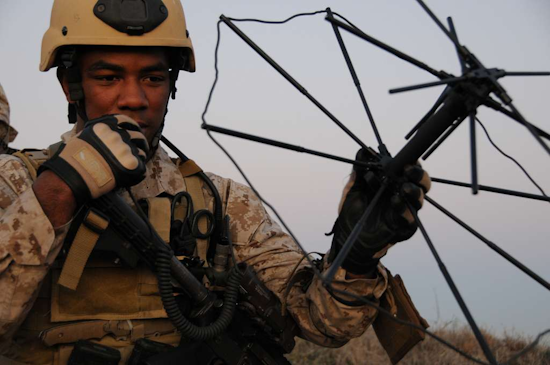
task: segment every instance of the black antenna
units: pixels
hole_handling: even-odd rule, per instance
[[[475,119],[475,112],[480,105],[486,105],[505,114],[525,126],[546,149],[548,148],[541,138],[550,139],[547,133],[527,122],[512,104],[512,100],[496,79],[506,76],[531,76],[548,75],[548,72],[509,72],[495,68],[487,69],[481,63],[466,47],[460,45],[451,19],[448,20],[451,31],[447,30],[421,0],[417,0],[451,40],[455,46],[461,65],[462,75],[457,77],[443,71],[438,71],[366,34],[343,17],[329,9],[312,13],[297,14],[283,21],[266,21],[255,19],[234,19],[221,16],[221,20],[225,23],[251,47],[328,116],[334,122],[364,148],[363,144],[284,70],[235,26],[231,21],[254,21],[264,23],[281,24],[299,16],[327,13],[326,20],[332,24],[348,67],[357,86],[368,116],[372,117],[339,32],[339,27],[438,77],[441,81],[408,87],[409,90],[440,85],[448,85],[435,104],[427,114],[407,136],[410,140],[393,159],[389,154],[381,157],[380,162],[372,164],[370,168],[378,171],[382,182],[381,186],[370,203],[327,272],[323,275],[314,268],[314,275],[321,279],[329,292],[338,292],[331,286],[334,275],[349,252],[358,234],[385,191],[392,189],[399,183],[404,165],[414,163],[421,155],[432,153],[458,126],[467,117]],[[496,360],[446,268],[438,254],[422,223],[413,208],[409,207],[443,275],[462,310],[489,362],[496,364]],[[304,153],[304,148],[206,124],[205,116],[218,78],[217,55],[219,40],[219,22],[218,24],[218,42],[216,46],[215,61],[216,76],[203,115],[203,128],[207,130],[209,137],[211,131],[222,133]],[[453,220],[479,238],[491,248],[532,278],[548,289],[549,284],[514,258],[460,220],[445,209],[427,197],[429,201]],[[436,182],[468,187],[479,190],[545,201],[550,201],[548,197],[485,186],[477,184],[477,167],[472,167],[472,184],[463,183],[435,178],[431,179]],[[358,161],[344,159],[313,150],[315,155],[358,165]],[[472,164],[477,165],[475,146],[475,130],[471,130],[471,138]],[[229,154],[218,142],[213,140],[225,152],[243,175],[246,181],[250,183],[243,171]],[[272,208],[301,249],[302,247],[273,208]],[[479,363],[483,362],[460,352],[464,356]],[[501,100],[502,104],[491,98],[493,93]],[[371,305],[366,298],[360,298],[362,303]],[[344,19],[348,23],[343,23],[334,16]],[[375,131],[374,119],[369,118]],[[537,340],[542,336],[549,331],[545,331],[538,336]],[[529,347],[519,353],[524,354]]]

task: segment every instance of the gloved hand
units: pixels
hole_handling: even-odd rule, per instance
[[[116,188],[133,186],[144,179],[146,170],[145,163],[147,153],[149,149],[147,141],[138,124],[129,117],[124,115],[107,115],[87,122],[83,130],[74,138],[60,148],[57,153],[41,166],[38,172],[39,174],[46,170],[51,170],[57,175],[71,188],[78,205],[83,204],[88,200],[97,198]]]
[[[367,220],[351,250],[341,266],[349,272],[358,275],[372,273],[376,267],[379,260],[393,244],[408,239],[415,233],[417,226],[406,204],[405,199],[417,210],[422,207],[425,193],[430,189],[431,183],[429,175],[417,164],[405,166],[403,183],[388,187]],[[378,190],[377,177],[375,172],[355,166],[350,183],[354,183],[343,199],[339,216],[333,229],[334,235],[331,249],[328,260],[332,262],[339,252],[353,229],[365,211]],[[356,160],[370,162],[371,156],[368,152],[361,150],[357,153]]]

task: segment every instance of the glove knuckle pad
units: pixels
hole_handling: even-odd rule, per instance
[[[103,144],[111,153],[116,160],[124,167],[131,170],[135,169],[137,165],[136,159],[133,154],[130,145],[124,141],[121,134],[109,128],[106,124],[101,123],[93,126],[93,131]]]
[[[138,130],[139,132],[140,128],[139,125],[130,117],[122,114],[118,114],[113,116],[117,122],[117,123],[120,129],[121,128],[132,130]]]

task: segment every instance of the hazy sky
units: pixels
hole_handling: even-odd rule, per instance
[[[369,34],[436,68],[459,74],[455,49],[415,1],[239,1],[187,1],[184,5],[197,59],[197,73],[180,75],[178,98],[171,102],[165,134],[205,169],[242,182],[236,170],[200,128],[201,116],[214,75],[213,62],[217,20],[221,13],[236,18],[284,19],[296,13],[321,10],[329,6]],[[351,158],[359,147],[223,24],[220,52],[220,78],[207,119],[212,124],[280,140]],[[512,329],[532,335],[550,327],[550,293],[428,205],[420,215],[478,323],[495,330]],[[12,123],[20,132],[14,147],[44,147],[57,141],[61,133],[67,129],[66,104],[53,72],[38,72],[41,37],[48,26],[51,0],[0,0],[0,79],[12,106]],[[266,199],[274,204],[309,251],[327,251],[331,241],[322,233],[330,231],[336,215],[336,206],[350,167],[344,164],[221,136],[219,140],[229,149]],[[326,107],[370,146],[376,142],[331,28],[322,15],[294,20],[286,25],[237,24]],[[545,0],[432,1],[428,3],[441,19],[452,15],[461,41],[487,65],[514,71],[550,70],[550,3]],[[467,189],[434,185],[430,195],[543,277],[550,281],[548,238],[550,234],[549,203],[483,193],[473,197]],[[441,87],[389,96],[387,89],[435,80],[434,77],[344,32],[345,41],[385,143],[394,155],[405,144],[404,136],[432,105],[442,89]],[[464,320],[420,233],[391,250],[383,262],[395,273],[400,273],[421,313],[430,321]],[[550,190],[549,157],[521,125],[482,107],[477,114],[501,148],[518,159],[546,191]],[[535,189],[515,165],[497,153],[478,128],[479,173],[482,184],[535,193]],[[529,120],[549,132],[548,105],[550,78],[509,78],[502,81],[518,107]],[[464,123],[424,165],[432,176],[466,181],[470,179],[468,130]]]

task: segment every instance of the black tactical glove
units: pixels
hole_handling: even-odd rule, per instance
[[[67,143],[61,146],[57,153],[40,167],[39,173],[49,169],[59,176],[72,190],[76,200],[79,205],[90,199],[98,198],[116,188],[133,186],[143,180],[146,169],[145,164],[148,147],[147,141],[138,124],[130,118],[124,115],[108,115],[87,122],[83,130]]]
[[[430,188],[430,178],[419,165],[407,165],[405,169],[403,181],[395,186],[388,187],[369,216],[351,250],[341,266],[352,274],[365,274],[372,273],[376,267],[379,260],[393,244],[410,238],[415,232],[417,228],[411,213],[406,206],[405,198],[417,211],[422,206],[424,195]],[[351,188],[345,197],[339,216],[335,223],[333,231],[334,235],[331,249],[328,260],[332,262],[342,248],[346,240],[380,187],[378,174],[364,168],[355,167],[352,176],[356,178]],[[357,154],[356,160],[369,162],[372,158],[370,153],[361,149]]]

